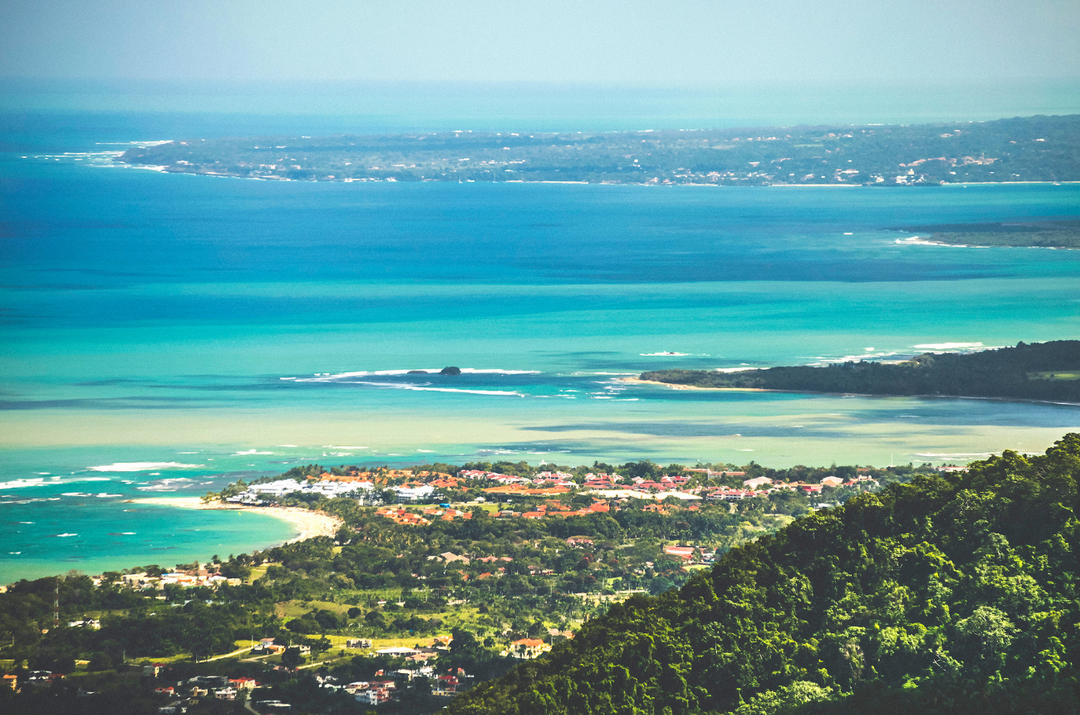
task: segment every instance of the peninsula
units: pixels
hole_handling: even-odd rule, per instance
[[[343,181],[560,182],[636,184],[745,185],[928,185],[977,182],[1052,182],[1080,180],[1080,114],[917,125],[844,125],[698,130],[551,133],[459,131],[389,135],[285,136],[249,138],[188,139],[132,148],[115,159],[122,164],[154,167],[170,172],[278,180]]]
[[[919,237],[899,239],[903,242],[928,243],[943,245],[994,247],[1080,248],[1080,221],[1071,219],[1021,220],[1005,222],[966,224],[951,224],[909,227],[899,229],[911,233],[918,233]]]
[[[891,363],[865,361],[836,363],[826,366],[787,366],[737,372],[722,372],[699,370],[662,370],[642,373],[639,380],[689,387],[759,389],[801,392],[820,392],[877,395],[926,395],[1080,402],[1080,340],[1067,340],[1032,344],[1019,343],[1016,347],[988,350],[969,354],[925,353],[906,361]]]

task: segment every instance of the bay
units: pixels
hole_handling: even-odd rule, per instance
[[[960,462],[1006,448],[1038,452],[1080,424],[1077,406],[973,400],[677,390],[620,381],[648,369],[755,367],[911,355],[932,347],[964,349],[1078,337],[1080,252],[1038,249],[962,248],[898,243],[897,226],[1078,215],[1080,186],[1008,185],[882,188],[749,188],[480,184],[337,184],[242,181],[110,167],[102,151],[117,150],[110,142],[168,138],[157,129],[222,132],[228,116],[87,111],[65,106],[63,114],[4,113],[5,151],[0,153],[0,551],[0,581],[63,571],[178,563],[257,548],[292,537],[291,529],[267,517],[168,510],[125,503],[139,496],[192,495],[298,464],[386,464],[507,459],[572,464],[636,460],[790,464]],[[272,119],[245,119],[241,128],[294,128],[304,121],[274,114]],[[400,129],[406,120],[392,116],[364,126]],[[466,369],[456,378],[434,374],[449,364]]]

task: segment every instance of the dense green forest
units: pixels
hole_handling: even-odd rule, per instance
[[[778,367],[732,373],[692,370],[669,370],[646,372],[640,376],[642,380],[709,388],[742,388],[882,395],[933,395],[1080,402],[1080,341],[1067,340],[1032,344],[1019,343],[1016,347],[982,351],[968,354],[926,353],[907,361],[892,363],[862,361],[831,364],[825,367],[803,366]]]
[[[452,701],[448,711],[457,715],[547,713],[632,714],[733,713],[740,715],[894,713],[1080,713],[1080,519],[1080,434],[1069,434],[1042,455],[1029,458],[1009,451],[955,474],[924,476],[804,517],[774,535],[729,551],[710,572],[697,573],[683,588],[654,598],[635,597],[588,622],[573,640]]]
[[[591,133],[489,133],[465,131],[425,134],[189,139],[130,149],[117,159],[121,163],[162,167],[165,171],[283,180],[354,181],[547,181],[603,183],[749,185],[808,184],[893,185],[1021,181],[1080,181],[1080,114],[917,125],[818,126]]]

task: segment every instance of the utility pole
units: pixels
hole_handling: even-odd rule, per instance
[[[59,583],[61,579],[57,578],[55,584],[54,618],[54,628],[57,628],[59,625]]]

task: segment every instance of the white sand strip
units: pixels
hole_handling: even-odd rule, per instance
[[[128,503],[209,510],[249,511],[261,513],[288,522],[296,528],[300,535],[286,543],[300,541],[318,536],[333,537],[344,522],[339,518],[328,514],[292,507],[257,507],[229,504],[218,502],[205,502],[199,497],[162,497],[160,498],[143,498],[128,500]]]

